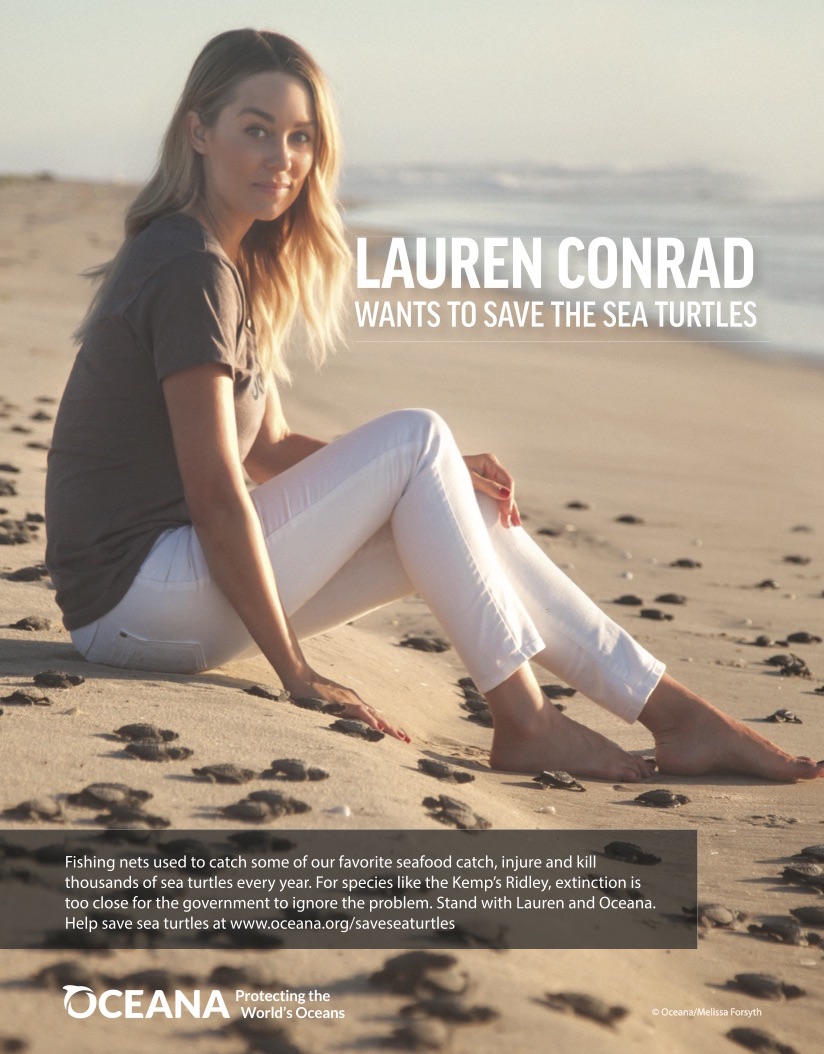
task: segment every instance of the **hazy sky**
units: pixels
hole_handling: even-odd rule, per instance
[[[293,0],[289,4],[257,0],[0,0],[0,171],[48,170],[75,177],[145,179],[154,163],[158,143],[195,54],[214,33],[245,25],[276,29],[295,37],[316,56],[332,81],[341,114],[348,162],[355,164],[471,162],[510,168],[524,162],[625,168],[696,164],[745,173],[785,194],[824,194],[822,44],[824,40],[824,4],[819,0]]]

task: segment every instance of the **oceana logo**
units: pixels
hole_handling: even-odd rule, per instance
[[[65,985],[64,1008],[71,1018],[86,1019],[96,1012],[107,1018],[150,1018],[156,1016],[171,1018],[180,1018],[186,1014],[194,1018],[208,1018],[216,1013],[225,1018],[230,1017],[221,992],[217,990],[211,990],[205,1003],[201,1008],[201,990],[194,990],[189,994],[176,989],[169,995],[159,989],[152,992],[147,1005],[143,998],[149,994],[142,990],[106,990],[98,996],[88,986]]]

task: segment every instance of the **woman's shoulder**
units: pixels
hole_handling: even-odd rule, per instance
[[[189,285],[200,288],[214,286],[242,297],[242,284],[236,269],[217,242],[195,218],[182,213],[175,213],[155,219],[133,238],[119,271],[118,278],[112,291],[114,302],[111,307],[124,309],[144,292],[159,285],[168,288]]]
[[[142,262],[151,270],[157,269],[177,260],[182,260],[199,253],[234,271],[234,267],[217,240],[193,217],[184,213],[173,213],[154,219],[132,241],[130,255],[135,262]]]

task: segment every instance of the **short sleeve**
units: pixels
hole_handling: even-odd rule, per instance
[[[132,322],[141,341],[153,358],[155,373],[159,381],[178,371],[203,364],[223,363],[229,366],[234,377],[238,365],[239,346],[244,322],[244,301],[239,277],[228,262],[213,253],[198,251],[178,257],[155,272],[145,283],[131,309]]]

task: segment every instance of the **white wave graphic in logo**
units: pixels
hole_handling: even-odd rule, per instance
[[[96,998],[93,992],[89,987],[84,986],[67,985],[63,986],[66,993],[64,1000],[64,1008],[72,1018],[84,1018],[88,1017],[93,1013],[96,1006]],[[79,993],[82,993],[88,996],[88,1006],[81,1012],[70,1005],[73,997]]]

